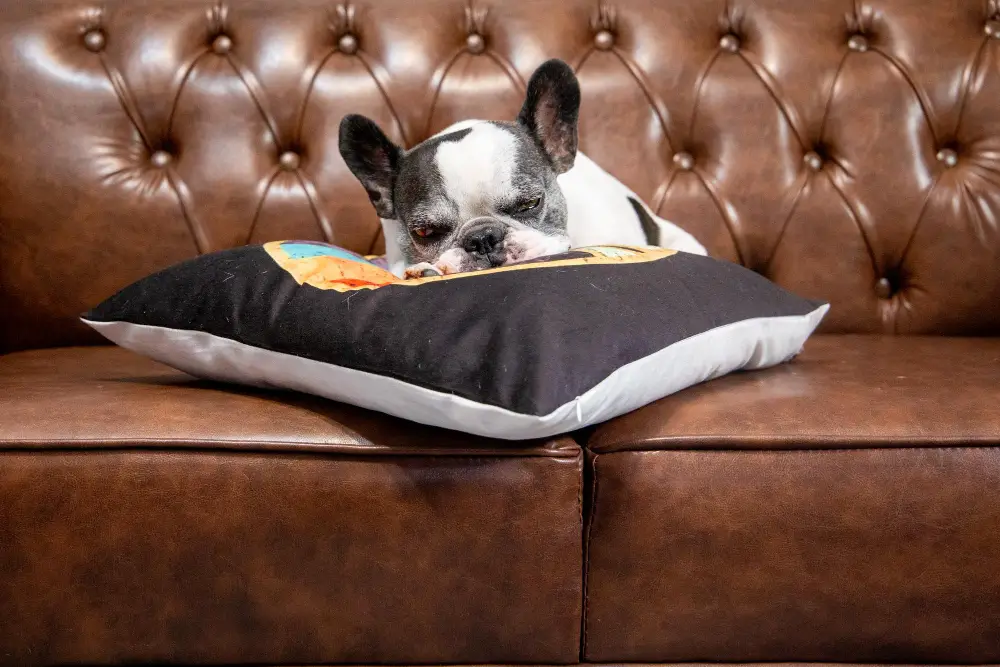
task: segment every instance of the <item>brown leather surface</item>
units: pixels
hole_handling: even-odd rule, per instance
[[[598,427],[587,445],[596,452],[657,449],[717,448],[724,449],[877,447],[1000,444],[1000,339],[856,336],[815,336],[807,342],[803,353],[792,363],[766,370],[735,374],[690,388]]]
[[[582,592],[581,457],[579,451],[555,456],[349,456],[312,453],[129,449],[77,451],[0,451],[0,664],[20,667],[61,664],[229,664],[542,662],[563,663],[578,661]]]
[[[20,449],[148,447],[273,450],[375,455],[417,454],[575,457],[580,449],[570,438],[519,442],[490,440],[462,433],[427,427],[359,408],[293,392],[273,392],[195,380],[185,374],[116,347],[100,346],[29,351],[0,356],[0,449]]]
[[[1000,525],[996,491],[1000,482],[1000,449],[968,447],[789,451],[631,451],[596,455],[589,528],[584,659],[596,661],[724,661],[935,662],[975,664],[1000,661]]]
[[[692,0],[425,0],[288,0],[108,0],[91,6],[71,0],[0,0],[0,352],[98,341],[76,316],[134,279],[198,253],[278,238],[324,239],[364,253],[384,248],[374,213],[336,150],[337,124],[349,111],[369,115],[406,147],[463,117],[513,118],[532,69],[551,56],[576,67],[583,91],[580,147],[668,218],[688,228],[718,256],[738,261],[803,295],[832,301],[825,332],[971,335],[1000,333],[1000,9],[995,0],[758,1]],[[211,385],[108,347],[7,354],[0,363],[0,664],[107,663],[370,663],[573,662],[580,659],[582,599],[581,453],[569,439],[512,445],[431,429],[317,399]],[[796,364],[695,387],[596,430],[583,656],[593,660],[780,660],[981,662],[1000,659],[999,453],[1000,428],[996,340],[815,338]]]
[[[109,0],[93,6],[69,0],[0,0],[0,288],[0,351],[98,340],[75,319],[78,314],[146,273],[192,255],[248,242],[294,237],[329,240],[357,251],[378,251],[383,246],[374,212],[336,150],[337,123],[348,111],[368,114],[408,147],[453,121],[470,117],[513,118],[530,72],[547,57],[562,57],[578,69],[583,90],[580,147],[667,217],[688,227],[718,256],[736,260],[805,295],[833,301],[826,331],[968,334],[1000,332],[1000,40],[1000,8],[986,0],[878,0],[852,5],[841,0],[744,2],[673,0],[507,0],[369,0],[362,2],[239,0]]]

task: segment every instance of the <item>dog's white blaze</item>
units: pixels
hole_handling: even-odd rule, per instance
[[[516,155],[516,139],[512,134],[486,122],[471,125],[471,131],[459,141],[447,141],[439,144],[435,158],[437,167],[443,181],[444,190],[458,207],[459,218],[463,222],[478,216],[489,215],[495,202],[509,199],[512,189],[512,176],[514,172]]]

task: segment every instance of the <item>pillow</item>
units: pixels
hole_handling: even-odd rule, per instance
[[[225,250],[180,263],[130,285],[86,314],[83,321],[115,343],[198,377],[257,386],[303,391],[431,425],[504,439],[548,437],[607,420],[692,385],[740,369],[758,369],[784,362],[798,353],[829,307],[825,304],[800,298],[747,269],[721,260],[659,248],[593,247],[497,269],[403,281],[369,259],[334,246],[309,241],[285,241]]]

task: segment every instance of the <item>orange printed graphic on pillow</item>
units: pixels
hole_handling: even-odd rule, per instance
[[[398,279],[390,272],[376,265],[362,256],[338,247],[310,241],[279,241],[264,244],[264,249],[280,267],[287,271],[300,284],[307,284],[324,290],[349,291],[359,289],[372,289],[396,282]]]
[[[373,289],[391,284],[414,286],[440,281],[485,276],[502,272],[603,264],[650,262],[674,255],[677,251],[665,248],[621,246],[597,246],[575,249],[561,255],[490,269],[471,272],[404,280],[397,277],[371,259],[338,247],[311,241],[278,241],[264,244],[265,251],[300,284],[306,284],[325,290],[348,291],[360,289]]]
[[[399,283],[403,285],[414,286],[437,281],[487,276],[496,273],[547,268],[626,263],[627,264],[659,260],[677,254],[676,250],[656,247],[616,246],[590,246],[571,250],[561,255],[537,259],[510,265],[476,271],[412,279]]]

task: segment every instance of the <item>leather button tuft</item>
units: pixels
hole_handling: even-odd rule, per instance
[[[231,51],[233,44],[232,39],[226,35],[219,35],[212,41],[212,48],[213,52],[219,55],[223,55],[227,54]]]
[[[279,158],[279,163],[282,169],[289,171],[293,171],[299,168],[301,161],[299,154],[293,151],[284,151]]]
[[[817,172],[821,170],[823,166],[823,160],[819,153],[815,151],[810,151],[803,156],[803,162],[811,171]]]
[[[938,151],[936,158],[941,162],[948,167],[953,167],[957,165],[958,161],[958,154],[954,149],[946,148]]]
[[[338,50],[342,53],[349,55],[356,53],[358,49],[358,41],[355,35],[348,33],[341,36],[338,41]]]
[[[741,44],[739,38],[733,34],[727,34],[720,37],[719,44],[720,48],[731,53],[736,53],[739,51]]]
[[[87,49],[93,52],[99,52],[103,50],[106,44],[106,37],[103,31],[98,29],[93,29],[86,32],[83,37],[84,44]]]
[[[605,28],[597,32],[594,38],[594,44],[597,49],[604,51],[610,50],[614,45],[615,39],[613,33]]]
[[[869,48],[869,42],[866,36],[859,34],[855,34],[850,37],[848,41],[848,46],[852,51],[861,52],[866,52]]]
[[[986,22],[984,26],[984,33],[989,37],[996,39],[1000,39],[1000,18],[996,19],[992,19]]]
[[[150,160],[153,165],[158,168],[165,168],[172,160],[172,156],[166,150],[157,150],[151,155]]]
[[[480,54],[484,52],[486,47],[485,39],[481,34],[475,33],[467,35],[466,42],[466,46],[468,51],[473,54]]]
[[[893,294],[893,288],[889,279],[885,277],[878,279],[875,288],[876,295],[881,299],[889,299]]]
[[[693,169],[694,165],[694,158],[689,152],[678,152],[673,157],[674,164],[679,168],[685,171],[689,171]]]

